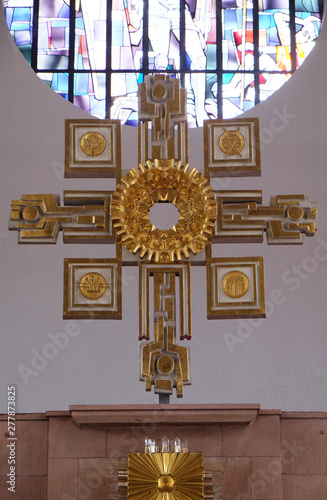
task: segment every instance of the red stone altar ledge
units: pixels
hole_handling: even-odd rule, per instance
[[[199,425],[204,424],[209,425],[230,424],[249,425],[257,416],[260,410],[260,404],[247,404],[213,405],[215,404],[197,405],[167,404],[168,405],[155,404],[151,405],[73,405],[69,407],[73,421],[80,427],[95,426],[143,424],[152,422],[161,423],[165,425]]]

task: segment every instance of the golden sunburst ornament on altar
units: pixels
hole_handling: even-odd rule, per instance
[[[204,486],[203,453],[129,453],[128,458],[127,485],[127,500],[204,500]]]
[[[189,164],[183,165],[173,160],[157,160],[149,161],[134,168],[122,178],[122,184],[117,185],[110,208],[110,212],[117,234],[121,236],[122,243],[131,253],[135,254],[140,250],[140,258],[146,257],[148,261],[163,262],[181,261],[183,256],[188,260],[190,253],[197,254],[202,250],[210,240],[214,230],[217,217],[217,205],[214,194],[208,181],[199,171],[194,168],[189,171]],[[155,203],[169,202],[174,204],[179,212],[179,220],[170,230],[156,228],[149,219],[149,210]]]

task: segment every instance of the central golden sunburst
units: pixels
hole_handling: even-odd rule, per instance
[[[196,254],[202,250],[210,240],[213,233],[217,216],[217,206],[214,194],[206,178],[194,168],[189,171],[189,165],[174,164],[175,160],[155,160],[147,161],[145,165],[140,164],[138,168],[134,168],[122,178],[122,184],[118,184],[111,203],[110,213],[117,235],[121,235],[123,244],[131,253],[135,254],[140,250],[140,258],[147,256],[147,261],[164,262],[170,262],[182,260],[182,256],[189,258],[189,252]],[[167,230],[156,228],[149,219],[150,208],[157,202],[169,202],[174,204],[179,212],[179,220],[171,229]]]
[[[130,453],[128,456],[128,500],[203,500],[204,495],[203,453]]]

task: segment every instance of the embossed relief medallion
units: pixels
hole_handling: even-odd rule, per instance
[[[96,300],[100,298],[105,294],[106,290],[109,285],[107,283],[105,279],[101,274],[97,273],[86,273],[81,279],[79,283],[79,289],[83,296],[88,299],[92,300]]]
[[[122,311],[121,288],[121,259],[85,259],[65,259],[64,264],[64,319],[77,318],[87,318],[91,317],[100,319],[107,318],[121,318]]]
[[[101,133],[97,132],[88,132],[82,136],[80,142],[80,146],[83,153],[90,157],[96,157],[100,155],[105,151],[106,147],[106,142],[105,138]]]
[[[220,137],[218,143],[219,143],[219,147],[223,153],[227,156],[233,156],[237,155],[242,156],[241,153],[244,148],[245,144],[245,140],[243,135],[237,130],[226,130],[224,127],[224,133]]]
[[[223,290],[226,295],[232,298],[240,298],[244,296],[248,291],[250,287],[250,283],[248,277],[243,273],[239,271],[231,271],[225,275],[222,281],[222,286],[221,284]]]

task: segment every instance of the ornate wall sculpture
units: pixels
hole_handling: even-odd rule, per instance
[[[209,120],[204,123],[204,174],[188,165],[188,136],[186,116],[186,93],[179,85],[179,81],[166,75],[147,76],[139,88],[139,116],[138,165],[121,178],[121,153],[120,124],[115,120],[66,120],[66,177],[117,177],[116,191],[64,191],[64,206],[60,206],[59,195],[26,195],[12,202],[9,229],[18,231],[18,243],[56,243],[59,231],[63,230],[64,243],[116,243],[116,259],[65,259],[64,318],[121,318],[121,267],[124,263],[122,245],[131,253],[129,264],[139,264],[139,335],[141,342],[140,378],[149,392],[153,387],[161,402],[167,402],[175,387],[177,397],[182,397],[184,385],[190,384],[190,351],[177,342],[191,339],[191,265],[206,263],[207,289],[207,319],[250,317],[265,317],[263,257],[221,259],[212,256],[212,245],[222,242],[262,242],[266,232],[268,244],[302,244],[304,236],[314,236],[316,229],[317,207],[303,195],[278,195],[271,198],[270,206],[262,205],[262,191],[214,191],[210,185],[210,178],[222,175],[260,175],[259,119]],[[151,221],[150,208],[159,203],[172,203],[179,212],[178,222],[168,229],[157,228]]]

